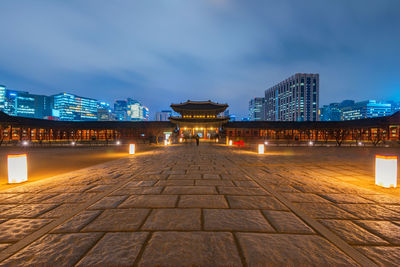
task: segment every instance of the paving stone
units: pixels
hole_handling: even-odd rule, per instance
[[[110,185],[97,185],[87,191],[89,193],[103,192],[108,190],[112,188],[114,186]]]
[[[78,232],[84,227],[88,224],[102,212],[98,210],[85,210],[76,215],[66,222],[56,227],[52,232],[55,233],[63,233],[74,232]]]
[[[4,211],[0,213],[0,217],[5,218],[33,218],[38,216],[56,207],[58,205],[54,204],[23,204]]]
[[[368,195],[362,195],[362,197],[376,202],[378,203],[387,204],[400,204],[400,198],[395,196],[386,195],[376,194],[370,194]]]
[[[355,216],[348,212],[341,209],[340,209],[332,204],[318,203],[296,203],[295,205],[299,206],[300,208],[314,218],[331,219],[357,219],[359,218]]]
[[[315,194],[311,193],[282,193],[283,196],[288,200],[292,202],[303,202],[305,203],[309,202],[322,203],[330,203],[329,201]]]
[[[357,265],[353,260],[327,241],[319,236],[313,235],[298,235],[276,234],[252,233],[236,233],[238,239],[243,251],[246,262],[248,266],[336,266],[353,266]]]
[[[72,233],[70,234],[48,234],[18,252],[3,262],[2,263],[3,265],[16,266],[73,266],[97,241],[102,235],[101,233]]]
[[[231,208],[238,209],[261,209],[284,210],[288,210],[288,209],[285,205],[280,202],[275,198],[270,196],[232,196],[228,195],[226,197],[229,203]]]
[[[232,181],[224,180],[208,180],[205,179],[201,180],[195,180],[195,185],[198,186],[235,186]]]
[[[239,187],[259,187],[259,185],[253,181],[243,181],[239,180],[241,181],[234,181],[235,185]]]
[[[251,196],[258,195],[269,195],[266,191],[260,188],[256,188],[240,187],[232,187],[218,186],[218,190],[220,194],[231,195],[247,195]]]
[[[178,180],[176,179],[182,180],[182,179],[184,180],[188,180],[201,179],[201,174],[183,174],[179,175],[170,175],[168,178],[168,180]]]
[[[171,180],[161,180],[156,183],[156,186],[193,186],[194,184],[194,180],[175,180],[169,179]]]
[[[149,233],[141,232],[116,232],[114,233],[106,233],[102,239],[82,258],[76,266],[132,266],[142,247]]]
[[[377,221],[359,220],[361,221],[356,221],[356,223],[364,228],[365,228],[371,232],[383,238],[393,244],[400,245],[400,226],[393,223],[389,221]]]
[[[227,208],[229,207],[227,202],[223,195],[181,195],[179,200],[178,207],[187,208]]]
[[[50,222],[52,220],[44,219],[11,219],[7,221],[0,224],[0,242],[3,243],[10,242],[14,242],[19,240],[23,238],[29,234],[41,228]]]
[[[134,180],[136,181],[132,181],[126,184],[126,187],[147,187],[152,186],[158,181],[156,180],[144,180],[146,181]]]
[[[262,215],[260,211],[252,210],[243,210],[221,209],[204,209],[203,213],[204,219],[204,230],[214,230],[237,231],[252,231],[273,232],[275,231]]]
[[[373,201],[372,201],[356,195],[354,194],[321,194],[321,198],[322,197],[336,203],[373,203]]]
[[[368,219],[375,220],[373,219],[390,220],[400,220],[400,213],[395,212],[395,211],[384,208],[382,206],[373,204],[338,204],[337,206],[353,214],[362,219]]]
[[[81,230],[83,231],[134,231],[138,229],[150,211],[147,209],[108,209],[101,214],[93,221],[88,225]]]
[[[389,243],[377,236],[360,227],[351,221],[347,220],[320,220],[320,222],[326,226],[348,243],[354,245],[388,245]]]
[[[97,195],[97,193],[66,193],[64,194],[59,194],[56,196],[46,200],[45,203],[59,203],[63,202],[66,203],[80,203],[85,202],[89,200]]]
[[[142,230],[201,230],[201,223],[200,218],[201,214],[200,209],[154,209],[151,213],[142,227]]]
[[[217,194],[216,188],[212,186],[166,186],[165,191],[164,189],[163,194]]]
[[[1,213],[4,211],[8,210],[17,206],[18,205],[0,205],[0,215],[1,217]]]
[[[118,206],[120,207],[118,208],[168,208],[175,207],[175,206],[177,202],[178,196],[174,195],[138,195],[136,196],[131,196]]]
[[[296,233],[311,234],[315,233],[313,230],[294,214],[290,212],[283,211],[279,211],[265,210],[263,212],[267,219],[278,232],[287,233]]]
[[[11,243],[1,243],[0,246],[0,251],[4,250],[5,249],[11,245]]]
[[[108,196],[98,201],[94,204],[89,207],[88,209],[108,209],[115,208],[127,198],[129,197],[127,196]]]
[[[156,186],[152,187],[145,187],[127,188],[125,187],[117,190],[112,193],[111,195],[145,195],[152,194],[150,195],[156,194],[160,194],[164,187],[162,186]]]
[[[396,247],[376,246],[369,246],[367,247],[357,247],[357,249],[361,251],[364,254],[372,260],[376,262],[379,266],[391,266],[395,267],[399,266],[400,258],[400,247]]]
[[[55,194],[36,194],[22,193],[6,199],[2,201],[2,203],[7,204],[12,204],[31,203],[41,203],[45,200],[47,199],[55,196]]]
[[[69,213],[76,209],[80,204],[66,203],[64,204],[62,204],[51,210],[39,216],[41,218],[57,218],[67,213]]]
[[[221,179],[221,178],[219,174],[209,173],[205,173],[202,178],[205,179],[217,179],[217,180]]]
[[[235,245],[234,239],[231,233],[217,232],[155,232],[145,249],[138,266],[233,266],[242,266],[238,251]]]

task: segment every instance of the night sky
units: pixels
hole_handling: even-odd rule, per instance
[[[170,104],[187,100],[211,100],[229,104],[231,112],[241,116],[247,115],[248,102],[252,97],[264,95],[264,90],[297,72],[320,73],[320,105],[345,99],[364,100],[400,100],[400,0],[278,0],[274,1],[262,0],[164,0],[123,1],[97,0],[0,0],[0,83],[10,89],[23,90],[39,94],[55,94],[61,92],[69,92],[113,103],[115,99],[135,98],[150,108],[153,116],[156,111],[168,108]]]

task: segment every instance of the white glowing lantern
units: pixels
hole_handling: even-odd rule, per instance
[[[73,141],[72,143],[71,141],[71,145],[74,146],[77,144]]]
[[[229,146],[232,146],[233,142],[232,140],[229,140]]]
[[[28,141],[24,141],[21,143],[25,146],[28,146],[29,145]]]
[[[14,155],[8,155],[8,183],[18,183],[22,182],[27,181],[28,177],[27,170],[27,155],[25,154],[18,154]]]
[[[130,144],[129,147],[129,154],[131,155],[135,154],[135,144]]]
[[[388,188],[391,187],[397,187],[397,162],[398,158],[397,156],[377,155],[376,154],[375,171],[375,183],[376,185]]]
[[[309,145],[312,146],[313,146],[314,143],[311,141],[309,141]]]
[[[183,142],[183,138],[180,138],[179,141],[181,144]]]
[[[120,145],[121,143],[122,142],[118,141],[117,140],[116,145]]]
[[[164,145],[167,146],[168,144],[168,140],[166,138],[164,141]]]
[[[268,141],[265,141],[264,144],[267,145],[268,145]]]
[[[216,143],[220,142],[219,141],[218,137],[217,139],[216,137]]]
[[[264,154],[264,144],[259,144],[258,147],[258,154]]]

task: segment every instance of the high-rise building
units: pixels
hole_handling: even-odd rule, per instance
[[[115,101],[114,107],[114,111],[116,119],[116,120],[125,121],[139,121],[148,120],[149,114],[149,109],[136,100],[132,99],[133,98],[129,98],[126,100],[119,100]]]
[[[114,104],[114,111],[115,119],[121,121],[126,121],[127,119],[127,101],[125,100],[116,100]]]
[[[68,93],[60,93],[52,96],[53,100],[53,108],[59,112],[59,116],[60,120],[72,121],[77,120],[97,120],[97,100],[78,96]]]
[[[320,121],[341,121],[342,119],[342,111],[343,109],[354,105],[355,101],[351,100],[345,100],[340,103],[332,103],[328,105],[324,105],[324,106],[320,108]]]
[[[265,120],[272,121],[318,121],[319,119],[318,115],[319,99],[319,74],[314,74],[298,73],[273,86],[265,91],[265,105],[264,112]]]
[[[5,92],[4,112],[10,115],[15,116],[38,118],[42,119],[46,116],[50,115],[51,111],[50,101],[50,97],[43,95],[30,94],[30,93],[24,91],[10,90],[7,89]]]
[[[160,112],[156,112],[155,116],[155,120],[158,121],[168,121],[168,118],[171,117],[172,113],[172,111],[170,110],[163,110]]]
[[[259,121],[264,120],[264,106],[265,98],[263,97],[255,97],[249,101],[249,120],[252,121]]]
[[[5,100],[6,90],[6,86],[2,85],[0,85],[0,111],[4,111],[5,105]]]
[[[104,101],[99,101],[97,104],[97,120],[102,121],[109,121],[114,119],[114,114],[113,114],[111,109],[110,104]]]
[[[342,109],[342,120],[354,120],[359,119],[379,117],[388,116],[392,114],[392,108],[390,103],[380,103],[374,100],[366,100],[368,101],[357,102],[350,106],[346,107]]]

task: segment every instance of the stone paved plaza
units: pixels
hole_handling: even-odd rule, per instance
[[[400,195],[398,189],[383,189],[373,186],[373,165],[350,154],[337,153],[337,148],[301,148],[293,150],[276,149],[263,155],[224,146],[203,143],[198,147],[191,145],[179,145],[162,148],[77,171],[0,191],[0,254],[1,266],[253,266],[397,266],[400,262]]]

